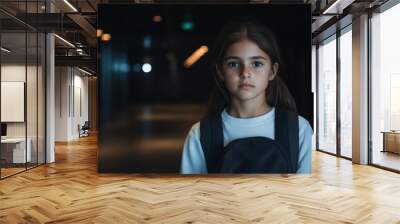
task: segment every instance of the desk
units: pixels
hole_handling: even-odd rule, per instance
[[[383,133],[383,151],[381,152],[391,152],[395,153],[400,154],[400,131],[390,131],[386,132],[380,132]]]
[[[1,139],[2,150],[1,153],[2,159],[6,159],[6,163],[20,163],[31,162],[31,146],[32,142],[30,138],[27,139],[27,143],[28,143],[26,148],[27,150],[25,152],[25,138],[7,138],[5,139]],[[26,159],[27,157],[27,161],[25,161]]]

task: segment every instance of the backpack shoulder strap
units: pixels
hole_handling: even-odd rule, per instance
[[[285,149],[288,150],[288,154],[290,158],[290,161],[293,174],[296,172],[298,167],[299,147],[299,133],[298,118],[298,114],[296,113],[282,108],[276,107],[275,112],[275,140],[285,147]]]
[[[223,155],[223,136],[222,119],[220,113],[213,116],[208,116],[204,118],[200,121],[200,140],[207,166],[208,173],[219,173],[221,166]]]

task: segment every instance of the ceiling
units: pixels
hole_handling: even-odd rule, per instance
[[[97,18],[97,8],[99,4],[106,3],[116,4],[159,3],[186,3],[189,1],[179,0],[67,0],[47,0],[47,5],[45,0],[24,1],[18,0],[1,0],[0,5],[0,17],[2,36],[2,44],[14,48],[16,55],[25,53],[25,43],[24,32],[27,27],[29,31],[50,32],[55,32],[61,37],[78,47],[83,53],[79,53],[68,44],[56,37],[56,57],[59,56],[57,61],[59,65],[79,65],[79,62],[89,66],[92,70],[96,70],[97,50],[97,40],[96,36]],[[239,0],[222,1],[224,0],[192,0],[191,3],[255,3],[282,4],[288,3],[307,4],[311,4],[313,16],[313,37],[319,34],[338,19],[340,17],[333,15],[323,15],[322,13],[336,1],[332,0]],[[341,4],[336,5],[337,10],[342,10],[350,8],[354,11],[361,10],[381,4],[387,0],[341,0]],[[27,53],[33,52],[36,47],[35,43],[28,43]]]

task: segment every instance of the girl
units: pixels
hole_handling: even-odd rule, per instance
[[[218,90],[212,95],[208,119],[193,125],[186,138],[182,155],[181,174],[201,174],[219,172],[234,172],[247,173],[251,172],[286,173],[311,173],[311,140],[313,132],[307,120],[297,115],[295,102],[283,81],[279,77],[281,61],[278,46],[272,34],[267,28],[248,22],[230,24],[221,33],[217,39],[215,51],[216,63],[216,74],[215,78]],[[285,119],[277,117],[289,117],[295,114],[295,122],[290,123],[290,119]],[[287,137],[279,137],[281,141],[276,140],[278,135]],[[260,165],[268,167],[259,169]]]

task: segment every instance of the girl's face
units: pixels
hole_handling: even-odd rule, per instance
[[[220,77],[224,82],[226,87],[230,94],[231,98],[242,102],[250,100],[266,100],[265,92],[270,80],[273,80],[279,67],[277,63],[272,64],[270,57],[265,52],[259,48],[257,44],[247,39],[235,43],[228,47],[223,60],[222,65],[218,73]]]

